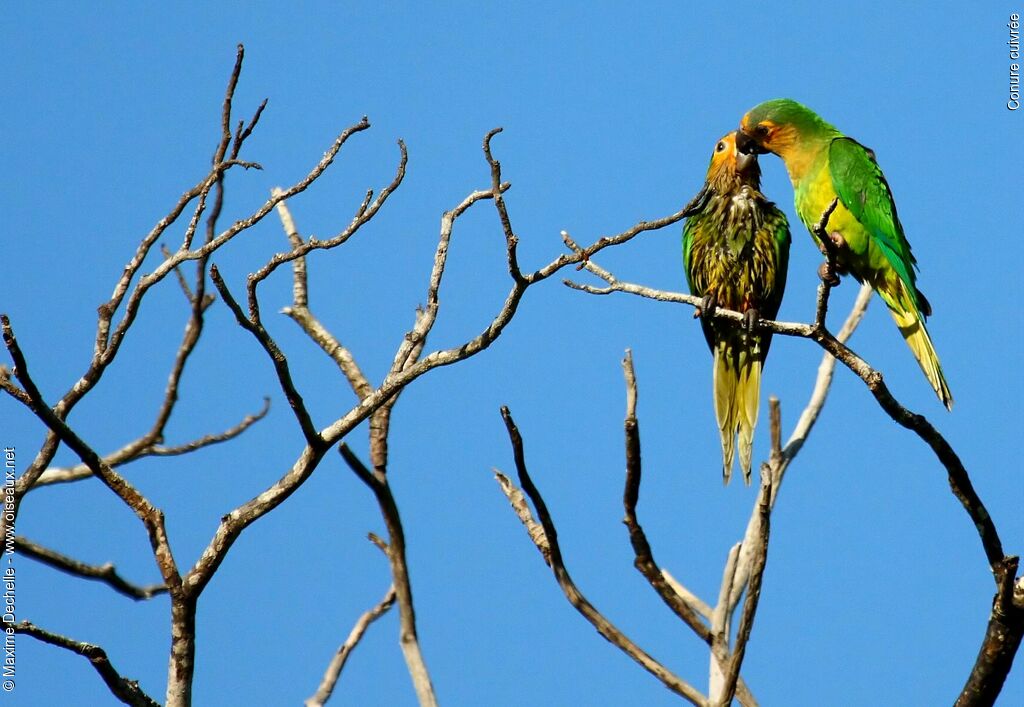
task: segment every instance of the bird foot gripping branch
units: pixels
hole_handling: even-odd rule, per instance
[[[704,317],[709,319],[713,317],[717,307],[717,301],[714,294],[707,294],[701,298],[701,304],[694,309],[693,316],[694,319]]]
[[[837,287],[841,282],[839,270],[832,259],[828,258],[818,268],[817,273],[820,279],[829,287]]]

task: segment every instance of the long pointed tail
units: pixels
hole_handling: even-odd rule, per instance
[[[880,290],[879,294],[886,303],[900,331],[938,397],[947,409],[952,410],[953,400],[949,387],[942,370],[939,359],[922,317],[906,292],[901,281],[896,296]]]
[[[738,435],[740,464],[747,485],[751,483],[751,470],[753,435],[758,417],[762,363],[750,349],[739,341],[718,341],[714,351],[714,367],[713,380],[715,411],[720,432],[723,456],[723,482],[728,485],[731,476]]]

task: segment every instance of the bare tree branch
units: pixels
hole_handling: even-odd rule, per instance
[[[174,271],[176,278],[183,293],[190,304],[195,301],[195,297],[190,286],[187,281],[180,267],[175,267]],[[173,257],[173,255],[166,245],[161,244],[161,253],[164,255],[165,259]],[[212,300],[209,301],[212,305]]]
[[[700,615],[708,621],[712,621],[713,609],[699,597],[687,588],[680,582],[667,570],[662,567],[661,574],[665,581],[673,591],[677,594]]]
[[[815,326],[824,329],[827,311],[828,295],[832,287],[838,286],[840,281],[837,272],[837,248],[827,232],[828,221],[840,202],[837,196],[831,202],[812,229],[820,244],[825,260],[818,272],[822,282],[818,292],[815,320]]]
[[[737,587],[736,575],[741,547],[741,543],[736,543],[730,549],[725,562],[718,598],[711,616],[712,652],[709,674],[709,701],[713,701],[724,691],[725,672],[729,659],[729,646],[731,631],[732,609],[729,600],[730,595]]]
[[[566,266],[582,262],[585,255],[627,242],[639,234],[676,223],[686,216],[690,205],[670,216],[653,221],[642,221],[617,235],[603,237],[579,253],[564,254],[514,283],[502,306],[491,322],[481,333],[458,346],[432,352],[422,358],[412,356],[414,349],[422,346],[433,320],[429,314],[419,315],[413,332],[406,336],[414,341],[401,345],[392,370],[382,383],[345,414],[320,431],[319,435],[327,446],[335,444],[359,424],[416,379],[433,369],[453,364],[471,357],[484,350],[499,337],[513,317],[528,287],[543,281]],[[325,448],[318,443],[306,447],[280,480],[253,499],[225,515],[213,538],[191,570],[185,583],[190,592],[201,592],[233,543],[244,529],[288,498],[312,473],[325,453]],[[478,200],[492,198],[491,191],[473,192],[458,208],[442,217],[442,237],[449,222]],[[446,251],[439,241],[428,294],[435,288],[443,271]],[[270,209],[298,190],[294,188],[271,197]],[[221,234],[210,245],[221,243],[225,234]],[[360,123],[359,130],[369,127]],[[507,183],[501,183],[503,191]]]
[[[412,596],[405,551],[405,542],[398,509],[390,490],[386,474],[389,424],[391,412],[401,390],[371,413],[369,428],[371,459],[375,471],[369,471],[344,443],[339,447],[343,457],[356,474],[376,494],[389,534],[389,542],[377,541],[389,559],[393,578],[392,587],[384,601],[362,617],[332,661],[316,694],[307,700],[307,704],[321,704],[328,699],[348,655],[370,623],[397,601],[400,615],[400,643],[415,690],[422,705],[436,705],[436,700],[418,640]],[[293,305],[285,310],[339,367],[360,399],[370,395],[374,390],[352,355],[313,315],[309,308],[305,255],[311,250],[303,240],[285,203],[281,201],[277,208],[294,254],[299,254],[293,260]],[[400,183],[405,168],[405,148],[402,142],[403,159],[397,179],[371,205],[372,191],[368,191],[347,234],[351,235],[358,226],[373,216],[388,194]],[[414,361],[422,350],[423,337],[404,356]],[[339,245],[348,236],[344,234],[332,245]],[[272,271],[269,267],[260,272],[267,276]],[[447,247],[446,235],[442,233],[442,240]],[[250,289],[250,296],[255,297],[255,289]],[[251,277],[250,284],[259,281]],[[251,304],[251,310],[259,311]]]
[[[950,489],[967,513],[978,534],[997,587],[994,606],[1010,607],[1009,611],[993,611],[982,647],[960,699],[976,699],[976,695],[987,695],[993,699],[1000,689],[1024,634],[1024,600],[1015,600],[1012,588],[1016,581],[1017,557],[1005,555],[994,522],[977,493],[961,460],[948,442],[923,415],[911,412],[896,400],[885,384],[882,375],[825,328],[824,323],[829,295],[834,284],[824,272],[818,290],[815,324],[800,324],[762,320],[757,325],[778,334],[811,339],[846,366],[865,383],[879,405],[894,421],[913,432],[928,445],[947,472]],[[567,286],[593,294],[623,292],[661,301],[685,303],[698,306],[697,298],[680,293],[668,292],[620,281],[588,259],[583,266],[608,284],[602,288],[566,281]],[[820,408],[820,403],[812,397],[812,403],[783,453],[777,473],[780,479],[785,467],[799,449]],[[739,322],[740,313],[717,309],[714,316]],[[567,245],[578,255],[584,251],[563,233]],[[819,382],[831,376],[831,367],[823,363]],[[819,227],[823,232],[831,207],[823,215]],[[740,581],[734,588],[734,601],[745,585]],[[826,237],[822,240],[827,259],[830,239]],[[757,521],[753,518],[747,534],[757,530]],[[860,299],[866,305],[867,294],[862,291]],[[962,704],[992,704],[982,701]],[[1002,580],[1009,574],[1012,580]],[[980,685],[993,686],[980,689]]]
[[[429,674],[419,645],[413,601],[406,557],[405,537],[398,509],[388,483],[386,474],[379,471],[370,471],[343,442],[338,448],[345,461],[360,480],[370,488],[377,500],[388,532],[387,555],[390,562],[394,590],[399,609],[400,621],[400,645],[421,707],[436,707],[437,702]]]
[[[712,637],[711,631],[700,616],[698,610],[668,582],[655,561],[651,547],[636,515],[641,478],[641,453],[638,421],[636,415],[636,407],[638,394],[631,350],[627,350],[623,363],[627,389],[627,409],[625,422],[626,476],[624,495],[625,521],[635,555],[634,565],[648,581],[668,607],[703,640],[710,643]]]
[[[103,457],[103,461],[114,468],[150,456],[178,456],[194,452],[203,448],[235,439],[257,422],[263,419],[270,410],[270,398],[264,398],[264,403],[261,409],[255,413],[247,415],[236,425],[219,433],[208,434],[185,443],[169,446],[154,444],[146,445],[148,434]],[[85,463],[66,468],[48,468],[28,491],[49,485],[72,482],[93,476],[92,472]]]
[[[266,330],[258,316],[258,311],[246,316],[228,289],[215,264],[210,270],[210,275],[222,298],[234,315],[238,323],[255,337],[273,363],[280,385],[305,437],[307,444],[314,447],[324,446],[301,396],[297,389],[291,376],[286,356]]]
[[[768,553],[771,490],[772,480],[771,470],[767,464],[761,467],[761,486],[757,506],[760,516],[758,525],[759,533],[750,552],[754,559],[750,572],[744,605],[732,654],[724,674],[723,686],[718,703],[721,707],[726,707],[731,704],[737,685],[740,670],[750,636],[760,594],[761,583]],[[773,428],[778,433],[778,405],[776,400],[773,409],[774,413]],[[729,592],[725,592],[727,602]],[[729,583],[735,582],[734,576]]]
[[[77,454],[96,476],[131,508],[146,527],[158,566],[166,584],[172,592],[182,583],[167,538],[162,511],[156,508],[129,483],[108,465],[60,419],[44,400],[29,373],[28,366],[6,315],[0,315],[4,342],[15,365],[16,374],[31,402],[33,412],[64,443]]]
[[[439,309],[439,292],[446,266],[449,246],[455,221],[472,206],[481,200],[492,199],[510,186],[506,183],[499,185],[498,191],[474,191],[452,210],[442,215],[440,234],[427,290],[426,306],[421,314],[417,317],[414,327],[406,336],[396,353],[389,377],[396,375],[407,369],[413,349],[418,345],[422,347],[435,322]],[[513,248],[515,243],[511,241],[507,247]],[[489,144],[484,142],[489,155]],[[514,262],[514,257],[510,255],[510,262]]]
[[[576,586],[564,564],[557,538],[557,532],[542,496],[534,484],[527,470],[522,438],[508,408],[503,406],[501,411],[511,442],[520,485],[532,502],[544,532],[548,554],[549,564],[561,589],[572,606],[592,624],[600,635],[624,652],[663,683],[671,691],[685,698],[693,704],[703,706],[708,704],[706,698],[691,685],[673,673],[638,646],[607,619],[588,601]],[[498,480],[503,491],[514,487],[511,481],[498,471]],[[544,554],[544,548],[535,542],[539,550]],[[506,495],[512,500],[507,490]]]
[[[293,276],[293,304],[281,311],[294,320],[303,330],[338,366],[349,382],[357,396],[361,399],[370,394],[373,388],[348,349],[321,324],[309,309],[307,273],[305,255],[296,257],[292,262]],[[304,243],[286,202],[282,201],[277,204],[277,210],[286,234],[294,252],[302,248]],[[359,210],[359,214],[365,212],[371,191]],[[281,190],[276,188],[273,192],[276,196]]]
[[[123,703],[135,707],[159,707],[159,704],[142,691],[137,681],[122,677],[112,665],[105,651],[99,646],[78,641],[41,629],[27,620],[15,624],[5,623],[4,626],[13,629],[15,633],[27,635],[45,643],[65,649],[87,658],[114,696]]]
[[[249,309],[249,317],[254,320],[259,319],[259,306],[256,292],[258,285],[284,263],[303,257],[313,250],[320,249],[331,249],[343,244],[366,223],[373,218],[389,197],[398,187],[404,179],[408,157],[407,149],[403,141],[398,140],[401,155],[395,178],[379,194],[369,206],[362,206],[350,223],[340,234],[326,240],[311,239],[300,243],[287,253],[279,253],[272,257],[269,262],[256,272],[249,276],[247,286]],[[272,195],[271,200],[278,199],[277,204],[285,199],[279,198],[288,193],[277,189]]]
[[[548,567],[552,567],[551,549],[543,526],[534,519],[526,498],[522,491],[504,474],[495,468],[493,472],[501,490],[509,501],[513,511],[525,528],[531,540],[540,552],[545,563]]]
[[[1024,580],[1016,577],[1020,558],[1014,556],[1004,558],[997,574],[998,585],[985,635],[974,665],[963,689],[955,703],[955,707],[987,707],[995,704],[1024,636]]]
[[[208,252],[190,256],[191,240],[205,207],[207,197],[214,185],[220,185],[226,172],[233,166],[260,168],[257,164],[236,159],[239,149],[254,127],[263,109],[262,104],[247,129],[237,135],[231,159],[223,160],[224,150],[219,148],[210,172],[192,188],[185,192],[168,214],[162,218],[142,240],[134,255],[125,266],[109,300],[99,307],[94,352],[88,368],[52,409],[57,420],[64,420],[74,407],[100,380],[105,370],[115,358],[126,333],[134,320],[146,291],[173,270],[180,275],[178,267],[184,260],[204,257],[214,250],[211,243],[207,243]],[[139,272],[152,247],[194,200],[197,204],[186,231],[184,244],[180,250],[149,275],[141,278],[128,300],[121,322],[111,331],[112,318],[124,301],[133,280]],[[35,458],[16,483],[13,513],[0,517],[0,530],[16,517],[22,497],[34,484],[52,462],[60,441],[56,433],[50,430]],[[241,70],[244,48],[239,45],[222,112],[222,123],[228,124],[233,93]],[[202,293],[202,282],[200,278],[198,292],[191,296],[195,316],[186,331],[186,339],[190,338],[192,329],[201,328],[201,312],[209,305]],[[174,403],[176,380],[172,374],[164,412],[159,415],[152,442],[159,442],[163,427]],[[193,343],[179,350],[176,366],[183,366]],[[198,316],[200,321],[198,328],[192,325]]]
[[[322,707],[330,698],[340,677],[348,658],[356,647],[371,624],[383,615],[394,605],[396,598],[396,590],[393,584],[379,603],[361,615],[355,624],[346,640],[338,649],[328,667],[316,692],[304,702],[307,707]]]
[[[73,576],[101,581],[120,593],[136,600],[144,600],[168,592],[167,586],[160,584],[142,586],[131,584],[121,577],[112,563],[97,566],[84,563],[38,544],[22,536],[15,536],[15,551],[21,556],[31,558]]]
[[[948,472],[951,489],[971,518],[977,530],[994,575],[1004,556],[1000,539],[991,518],[974,489],[969,477],[958,456],[942,435],[921,415],[912,413],[896,401],[883,381],[883,376],[827,330],[815,324],[802,324],[759,319],[758,325],[777,334],[811,339],[846,366],[865,382],[881,407],[894,421],[912,431],[932,448],[938,459]],[[608,282],[608,287],[599,290],[567,281],[570,287],[597,294],[623,292],[661,301],[699,305],[698,298],[680,293],[667,292],[619,281],[591,261],[587,261],[585,268]],[[738,322],[743,318],[740,313],[717,308],[713,316]],[[825,304],[830,286],[823,282],[819,289],[819,312],[824,299]]]
[[[491,130],[484,138],[483,147],[485,158],[491,168],[492,184],[491,192],[496,210],[497,210],[506,240],[507,264],[509,273],[515,282],[522,282],[523,278],[518,261],[517,252],[518,237],[514,234],[508,213],[504,202],[500,163],[493,158],[490,145],[492,138],[504,130],[500,126]]]

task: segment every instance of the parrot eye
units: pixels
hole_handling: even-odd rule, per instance
[[[717,152],[721,152],[725,149],[725,145],[724,141],[720,141],[716,146],[715,151]]]
[[[754,130],[755,135],[759,138],[763,138],[767,136],[769,132],[769,127],[763,123],[756,126]]]

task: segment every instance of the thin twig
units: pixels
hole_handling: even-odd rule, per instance
[[[106,584],[118,592],[136,600],[144,600],[168,592],[165,584],[155,584],[143,586],[131,584],[121,577],[112,563],[100,565],[92,565],[79,561],[38,544],[22,536],[16,536],[14,544],[17,555],[34,559],[70,575],[87,579],[97,580]]]
[[[303,330],[338,366],[349,382],[355,393],[362,399],[371,393],[373,388],[348,349],[318,321],[309,308],[308,282],[305,255],[292,260],[293,282],[293,304],[289,307],[285,307],[282,312],[294,320]],[[285,232],[293,251],[303,246],[304,242],[295,224],[294,219],[285,201],[277,203],[277,210]],[[364,214],[366,207],[365,202],[358,212]],[[271,192],[276,195],[281,191],[278,187]]]
[[[759,534],[754,538],[755,546],[750,552],[754,559],[749,578],[743,609],[731,658],[725,671],[722,691],[718,704],[722,707],[727,707],[731,702],[737,686],[740,670],[750,636],[758,603],[763,575],[766,564],[768,549],[771,505],[771,470],[766,465],[761,468],[761,485],[757,507],[760,515]],[[777,404],[773,409],[777,412]]]
[[[831,289],[840,283],[836,273],[837,263],[837,249],[827,232],[828,221],[840,202],[837,196],[829,204],[812,230],[821,244],[825,259],[821,272],[821,283],[819,284],[814,323],[817,328],[824,329],[829,297]]]
[[[138,682],[124,677],[114,668],[105,651],[99,646],[74,640],[42,629],[28,621],[22,621],[15,624],[5,623],[5,627],[17,633],[30,636],[40,641],[72,652],[87,658],[91,664],[115,697],[125,704],[134,707],[159,707],[158,703],[147,695],[139,686]]]
[[[374,493],[388,532],[387,555],[390,562],[394,589],[399,609],[400,623],[400,645],[421,707],[436,707],[437,702],[430,677],[419,645],[415,613],[406,557],[405,537],[398,509],[385,474],[369,470],[347,445],[342,443],[339,450],[344,460],[360,480]]]
[[[210,269],[210,275],[222,298],[234,315],[238,324],[251,333],[261,346],[273,363],[280,385],[305,437],[307,444],[314,447],[326,446],[318,433],[302,398],[293,381],[286,356],[266,330],[259,318],[251,319],[245,315],[227,287],[215,264]]]
[[[191,288],[188,283],[180,267],[175,267],[174,270],[175,275],[181,289],[187,300],[190,304],[194,302],[195,298]],[[165,245],[161,244],[161,252],[166,259],[173,257],[171,252]]]
[[[506,240],[507,266],[510,274],[514,281],[519,282],[524,280],[518,262],[517,251],[518,237],[514,234],[503,196],[501,167],[499,162],[493,158],[490,145],[492,138],[503,130],[500,126],[491,130],[484,138],[483,147],[485,158],[491,168],[492,184],[491,190],[493,201],[499,217]]]
[[[396,352],[389,376],[392,377],[407,369],[413,349],[418,345],[422,346],[434,324],[439,310],[439,291],[446,267],[448,251],[455,222],[461,216],[472,206],[482,200],[493,199],[496,193],[509,188],[509,184],[501,184],[497,191],[475,191],[470,194],[452,210],[444,213],[441,220],[440,233],[428,285],[425,308],[417,317],[413,329],[408,333]],[[516,280],[516,286],[526,287]]]
[[[629,531],[630,541],[635,554],[634,565],[647,580],[665,604],[703,640],[710,642],[711,632],[696,610],[667,582],[654,559],[651,547],[636,514],[642,471],[639,425],[636,414],[637,386],[631,351],[627,349],[625,358],[622,363],[626,380],[627,404],[625,423],[626,474],[625,489],[623,494],[625,513],[624,523]]]
[[[668,570],[662,568],[661,573],[665,581],[673,591],[677,594],[692,608],[701,616],[708,621],[711,621],[713,614],[713,610],[710,606],[673,576]]]
[[[723,570],[718,599],[712,613],[711,624],[712,644],[711,642],[712,655],[709,672],[709,692],[710,700],[714,700],[724,689],[725,672],[729,658],[729,642],[731,631],[732,607],[729,597],[740,585],[736,577],[742,543],[737,543],[730,548]]]
[[[344,244],[351,237],[366,223],[372,219],[394,191],[399,187],[405,176],[408,159],[407,149],[403,141],[399,139],[400,158],[395,177],[378,195],[368,207],[360,208],[356,215],[345,229],[335,236],[325,240],[312,238],[293,246],[292,250],[276,254],[261,268],[249,276],[247,284],[247,292],[250,318],[257,319],[259,309],[257,291],[258,285],[283,264],[305,256],[313,250],[332,249]],[[275,201],[275,205],[280,203],[291,194],[278,188],[272,194],[271,201]]]
[[[127,505],[132,509],[146,527],[157,564],[165,583],[172,593],[181,585],[181,579],[171,551],[165,528],[163,513],[153,505],[126,480],[100,458],[97,453],[72,431],[45,401],[31,377],[28,366],[6,315],[0,315],[4,342],[15,365],[16,374],[31,402],[33,411],[39,419],[91,469],[93,473]]]
[[[263,419],[270,410],[270,398],[264,398],[263,406],[259,411],[245,416],[238,424],[219,433],[208,434],[185,443],[169,446],[154,444],[146,445],[150,435],[140,438],[103,457],[105,463],[115,468],[149,456],[177,456],[191,453],[207,447],[235,439],[257,422]],[[67,468],[49,468],[28,491],[49,485],[72,482],[91,477],[93,473],[87,465],[81,464]]]
[[[394,605],[396,598],[396,591],[393,584],[379,603],[362,614],[356,622],[344,643],[340,646],[329,664],[321,681],[315,693],[305,700],[306,707],[322,707],[330,698],[340,677],[348,658],[356,647],[371,624],[386,613]]]

